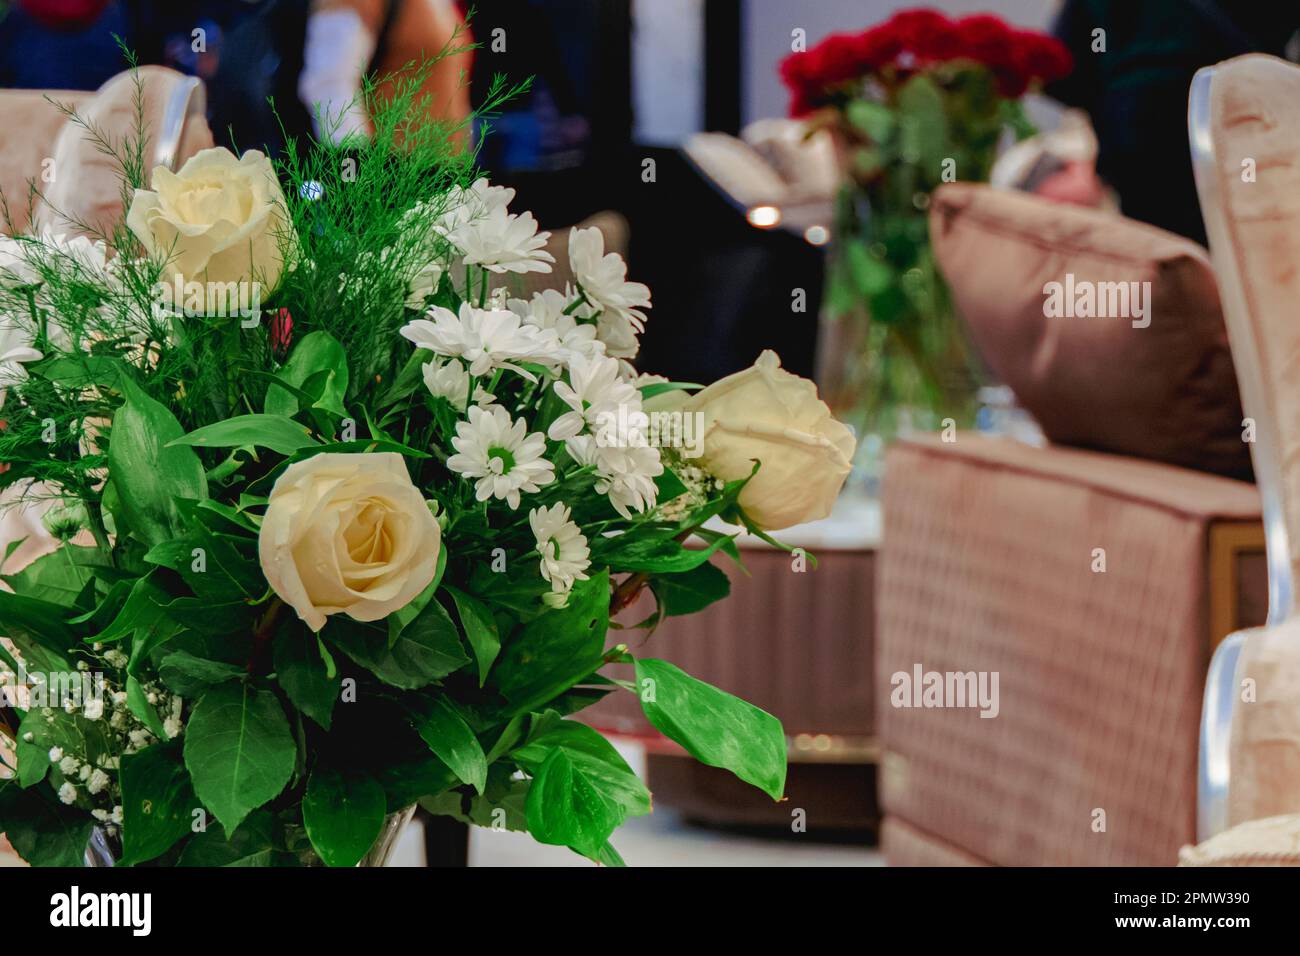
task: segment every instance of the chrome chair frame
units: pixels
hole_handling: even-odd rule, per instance
[[[1197,72],[1190,89],[1188,127],[1194,173],[1245,416],[1255,423],[1255,439],[1250,449],[1261,500],[1266,542],[1269,600],[1267,623],[1271,627],[1290,617],[1294,607],[1294,586],[1287,529],[1284,518],[1277,418],[1262,374],[1261,351],[1242,283],[1239,257],[1244,253],[1235,243],[1226,215],[1212,125],[1213,89],[1216,67],[1206,67]],[[1237,696],[1237,667],[1248,630],[1232,633],[1217,648],[1211,660],[1204,694],[1199,749],[1197,837],[1204,840],[1228,827],[1229,749],[1233,706]]]

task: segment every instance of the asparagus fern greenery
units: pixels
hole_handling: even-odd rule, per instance
[[[87,129],[122,164],[126,214],[109,232],[72,220],[68,234],[0,239],[0,488],[9,507],[43,516],[42,533],[8,543],[1,569],[0,829],[31,864],[80,865],[93,830],[121,865],[357,865],[393,817],[415,804],[477,825],[519,829],[608,865],[620,862],[609,837],[626,818],[651,812],[650,794],[608,741],[570,715],[610,693],[635,693],[651,723],[703,762],[728,769],[778,800],[784,791],[785,737],[777,719],[656,659],[632,657],[612,618],[644,591],[658,598],[647,626],[727,595],[727,578],[709,558],[740,553],[718,518],[762,528],[759,478],[785,482],[792,473],[726,438],[767,434],[799,473],[795,518],[816,517],[842,481],[853,442],[802,383],[767,359],[755,387],[793,389],[802,410],[767,431],[735,422],[685,386],[637,376],[630,363],[650,298],[592,229],[568,235],[569,282],[525,297],[518,283],[550,272],[554,258],[531,216],[507,211],[513,191],[488,185],[460,145],[464,127],[428,121],[417,68],[387,97],[365,91],[373,136],[291,145],[283,160],[205,149],[176,169],[145,169],[148,134],[141,121],[124,143]],[[646,435],[652,404],[708,422],[703,456]],[[633,665],[633,682],[603,675],[610,664]],[[40,554],[19,569],[17,551]],[[512,92],[496,83],[489,104]]]

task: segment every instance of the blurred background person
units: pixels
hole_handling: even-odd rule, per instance
[[[1245,53],[1258,52],[1284,57],[1291,39],[1300,27],[1300,7],[1293,3],[1223,2],[1212,0],[1066,0],[1054,30],[1072,52],[1076,66],[1073,74],[1046,90],[1052,97],[1088,112],[1098,141],[1097,173],[1117,191],[1123,214],[1205,243],[1206,239],[1194,182],[1187,133],[1187,104],[1191,80],[1198,69]]]

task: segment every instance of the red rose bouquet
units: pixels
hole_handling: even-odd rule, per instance
[[[901,427],[935,428],[948,417],[961,424],[973,415],[976,373],[931,257],[926,214],[932,189],[952,179],[986,181],[1004,136],[1025,137],[1034,131],[1019,100],[1028,91],[1067,75],[1072,66],[1070,54],[1058,40],[1037,32],[1017,30],[990,14],[951,19],[933,10],[906,10],[862,33],[833,33],[809,50],[794,52],[781,63],[781,77],[791,93],[791,115],[805,118],[812,129],[830,129],[837,144],[845,181],[837,205],[827,292],[829,330],[822,353],[838,363],[821,371],[835,407],[866,433],[888,438]]]

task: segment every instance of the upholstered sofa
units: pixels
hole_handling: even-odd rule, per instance
[[[883,491],[884,539],[877,576],[876,697],[882,756],[883,849],[891,865],[1171,865],[1198,836],[1198,746],[1206,675],[1216,646],[1235,631],[1264,623],[1270,600],[1260,493],[1247,478],[1256,422],[1242,412],[1229,343],[1213,270],[1204,249],[1150,227],[1025,196],[963,186],[937,193],[930,221],[938,258],[979,350],[1055,440],[1041,447],[969,433],[900,442],[889,454]],[[1044,306],[1048,280],[1150,283],[1154,317],[1058,318]],[[967,706],[917,707],[891,692],[919,667],[922,673],[998,675],[996,717]]]

